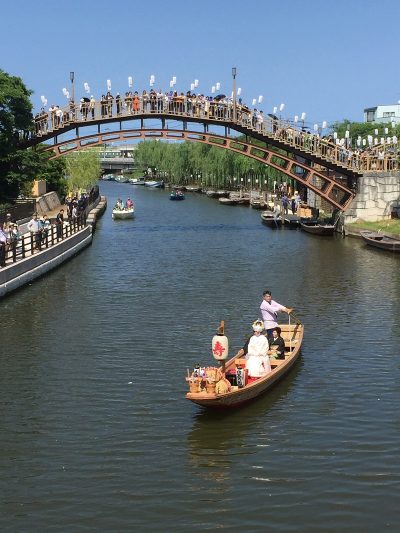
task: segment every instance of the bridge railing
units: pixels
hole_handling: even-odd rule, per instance
[[[233,124],[260,134],[268,139],[273,139],[302,153],[304,158],[311,155],[348,170],[359,172],[372,171],[381,172],[380,167],[399,169],[398,158],[392,154],[384,153],[384,164],[378,163],[378,151],[354,151],[336,143],[331,140],[295,127],[291,122],[262,114],[237,103],[235,109],[232,101],[225,102],[201,98],[189,99],[184,96],[172,96],[158,94],[158,96],[141,95],[126,96],[119,99],[104,99],[99,102],[91,101],[75,104],[71,102],[68,107],[62,108],[52,106],[48,112],[43,112],[35,117],[35,129],[37,137],[45,136],[52,133],[61,132],[72,125],[79,126],[108,119],[123,118],[150,115],[174,116],[217,121],[226,125]]]

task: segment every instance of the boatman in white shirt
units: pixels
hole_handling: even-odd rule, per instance
[[[289,314],[294,310],[284,306],[273,300],[272,301],[272,296],[271,291],[265,290],[263,293],[263,300],[260,306],[260,308],[265,328],[268,338],[272,337],[272,331],[278,326],[277,317],[277,312],[285,312]]]

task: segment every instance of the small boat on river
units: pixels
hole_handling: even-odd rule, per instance
[[[361,231],[360,234],[365,243],[371,246],[381,249],[394,252],[400,252],[400,239],[388,236],[379,232]]]
[[[269,211],[265,211],[261,213],[261,217],[262,223],[273,229],[281,228],[282,224],[282,220],[280,216],[280,215],[277,214]]]
[[[130,208],[114,208],[112,212],[112,217],[114,220],[118,219],[122,220],[127,219],[133,219],[134,217],[134,208],[132,207]]]
[[[256,398],[268,390],[288,373],[298,359],[300,355],[304,331],[304,326],[300,322],[293,324],[280,324],[281,334],[285,342],[285,354],[284,359],[271,359],[271,371],[260,378],[248,378],[244,368],[246,360],[233,357],[228,362],[222,361],[222,367],[209,367],[197,370],[187,377],[190,390],[186,395],[187,399],[198,405],[209,408],[216,408],[237,407]],[[217,345],[222,355],[225,343],[222,339],[218,345],[218,337],[225,339],[223,321],[220,327],[219,334],[213,338],[213,355],[217,359],[215,348]],[[228,377],[236,374],[238,386],[226,384],[224,392],[218,385],[221,381],[226,382]]]
[[[335,225],[326,223],[326,224],[316,221],[301,221],[300,224],[302,230],[306,232],[314,235],[331,236],[334,234],[335,229]]]
[[[132,185],[144,185],[145,183],[144,177],[139,177],[141,178],[130,178],[129,181]]]
[[[170,200],[177,201],[181,201],[185,199],[185,196],[182,191],[178,190],[174,191],[173,190],[170,194]]]

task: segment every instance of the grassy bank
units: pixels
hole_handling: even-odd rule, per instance
[[[396,235],[400,235],[400,219],[393,219],[387,220],[373,222],[369,222],[360,220],[354,223],[346,225],[349,231],[355,230],[357,232],[361,230],[379,231],[386,233],[390,233]]]

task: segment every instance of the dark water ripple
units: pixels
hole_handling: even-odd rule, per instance
[[[294,231],[271,231],[259,224],[259,213],[246,208],[228,208],[199,195],[189,195],[184,203],[169,202],[165,192],[136,189],[137,216],[134,222],[112,222],[109,209],[99,225],[92,247],[60,269],[1,302],[0,387],[0,526],[2,531],[235,531],[397,531],[399,519],[399,366],[399,257],[367,249],[353,239],[320,239]],[[236,412],[209,414],[184,401],[186,368],[210,360],[210,339],[219,320],[225,318],[232,349],[240,347],[248,326],[257,316],[262,288],[271,287],[277,300],[296,307],[306,327],[303,357],[292,373],[267,396]],[[111,206],[116,197],[133,193],[129,185],[103,184]]]

